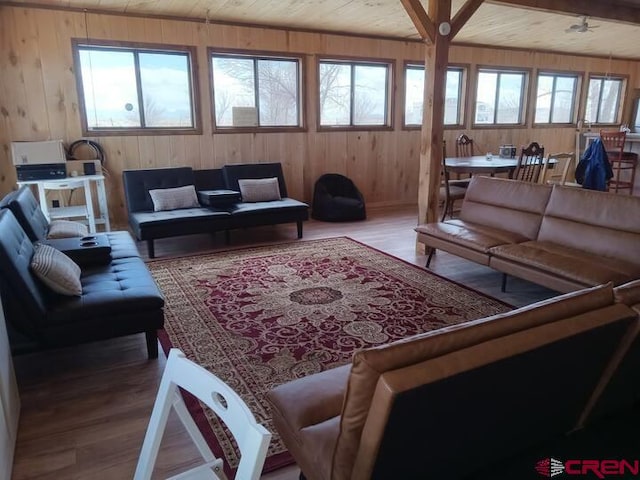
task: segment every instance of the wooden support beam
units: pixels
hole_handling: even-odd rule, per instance
[[[423,40],[427,40],[433,45],[436,33],[434,24],[429,16],[425,11],[419,0],[400,0],[405,9],[413,22],[418,32]]]
[[[467,0],[463,6],[461,7],[453,18],[451,22],[451,31],[449,37],[450,42],[476,11],[483,2],[485,0]]]
[[[433,45],[426,47],[425,60],[425,85],[423,123],[421,133],[420,167],[418,200],[419,204],[419,223],[432,222],[437,221],[440,185],[440,173],[443,157],[443,141],[445,90],[450,38],[447,31],[443,29],[447,34],[443,35],[439,32],[435,34]],[[450,22],[451,10],[451,0],[429,1],[429,16],[437,26]]]
[[[485,0],[489,3],[500,4],[545,11],[556,13],[562,13],[576,15],[585,15],[593,18],[616,21],[624,23],[636,24],[640,23],[640,9],[636,6],[628,4],[614,2],[610,0]]]

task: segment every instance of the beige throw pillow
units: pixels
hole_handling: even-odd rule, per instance
[[[243,202],[255,202],[280,200],[281,196],[277,177],[272,178],[252,179],[239,179],[238,182]]]
[[[31,261],[30,266],[34,274],[46,285],[53,291],[64,295],[75,296],[80,296],[82,293],[82,288],[80,280],[81,270],[79,266],[65,254],[49,245],[34,244],[35,251]]]
[[[189,185],[180,187],[148,190],[154,206],[154,211],[162,211],[196,207],[200,206],[198,200],[194,185]]]
[[[86,225],[78,222],[65,220],[55,220],[50,223],[47,238],[51,239],[64,238],[83,237],[88,235],[88,229]]]

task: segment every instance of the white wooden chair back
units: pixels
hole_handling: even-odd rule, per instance
[[[570,172],[572,172],[572,166],[575,170],[575,152],[563,153],[551,154],[548,157],[540,177],[540,183],[567,185],[574,185],[573,181],[570,178]],[[554,169],[558,169],[558,173],[554,175],[549,175],[548,170],[549,164],[554,164]]]
[[[143,444],[133,480],[150,480],[171,407],[175,410],[206,463],[170,479],[224,479],[223,462],[215,457],[188,411],[180,393],[178,387],[189,392],[209,407],[224,423],[235,438],[241,455],[235,479],[259,480],[261,474],[271,436],[265,428],[259,424],[242,399],[228,386],[216,376],[202,367],[187,359],[179,349],[171,349],[162,378]]]

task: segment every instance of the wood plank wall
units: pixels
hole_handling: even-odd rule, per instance
[[[123,227],[126,223],[121,174],[123,169],[189,165],[195,168],[217,168],[227,163],[273,161],[282,161],[291,197],[311,201],[314,180],[325,172],[337,172],[350,176],[360,188],[370,206],[417,203],[420,131],[402,130],[401,70],[405,61],[421,61],[424,57],[423,45],[410,42],[250,27],[243,27],[103,14],[88,14],[85,28],[85,13],[0,5],[0,176],[0,196],[14,189],[16,178],[10,155],[10,142],[61,139],[69,143],[81,137],[81,132],[70,38],[86,38],[127,41],[193,45],[197,47],[203,128],[203,135],[157,136],[114,136],[93,138],[103,146],[107,155],[109,208],[113,223]],[[206,46],[299,53],[306,55],[306,114],[308,133],[231,134],[212,134],[210,107],[211,98],[206,53]],[[375,132],[316,132],[316,59],[318,55],[330,55],[395,59],[397,66],[393,131]],[[638,62],[509,50],[455,46],[451,50],[450,62],[469,64],[472,73],[477,65],[516,66],[603,73],[608,72],[629,75],[630,89],[640,87],[640,67]],[[497,152],[497,146],[503,143],[524,144],[536,139],[550,151],[572,150],[575,140],[575,128],[466,129],[481,150]],[[447,130],[444,137],[450,146],[461,130]],[[625,108],[625,120],[631,115],[630,97]]]

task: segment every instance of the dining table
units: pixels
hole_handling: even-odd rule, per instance
[[[513,158],[493,157],[489,158],[485,155],[481,156],[457,157],[446,157],[445,162],[446,167],[449,172],[461,174],[489,174],[493,176],[496,174],[507,173],[511,179],[518,164],[518,158]]]

